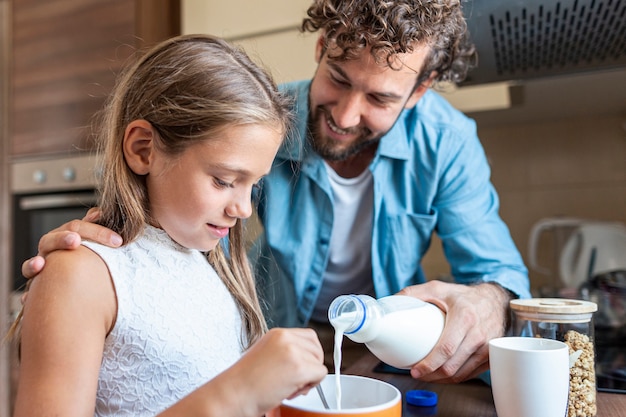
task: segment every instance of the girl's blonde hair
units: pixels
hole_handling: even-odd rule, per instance
[[[99,190],[100,224],[118,232],[127,244],[135,240],[147,224],[152,223],[147,190],[144,177],[133,172],[125,162],[122,147],[126,127],[131,121],[143,119],[150,122],[156,132],[155,145],[160,151],[174,158],[192,144],[211,139],[212,134],[230,126],[253,124],[262,124],[276,129],[277,133],[284,136],[291,126],[291,101],[278,92],[270,75],[254,63],[243,51],[221,39],[206,35],[184,35],[167,40],[155,46],[124,70],[100,115],[97,133],[102,175]],[[236,225],[230,230],[227,248],[221,244],[207,254],[207,258],[236,300],[243,319],[242,345],[249,348],[267,329],[255,288],[254,277],[246,255],[242,220],[238,219]]]
[[[254,63],[243,51],[221,39],[206,35],[187,35],[173,38],[161,43],[150,50],[122,74],[102,114],[99,142],[103,162],[100,192],[101,224],[120,233],[127,243],[135,239],[147,223],[151,223],[147,192],[144,177],[136,174],[125,164],[122,147],[126,126],[134,120],[143,119],[151,123],[157,133],[156,146],[163,152],[173,157],[181,154],[189,145],[211,139],[211,134],[230,126],[250,124],[271,125],[281,135],[286,134],[291,122],[290,101],[279,93],[270,75]],[[263,317],[255,288],[254,277],[245,252],[243,222],[239,219],[229,234],[228,249],[220,244],[206,256],[234,297],[241,311],[248,347],[266,331],[266,323]]]

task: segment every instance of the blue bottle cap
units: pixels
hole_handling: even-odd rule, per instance
[[[415,406],[428,407],[436,405],[438,400],[437,394],[434,392],[426,390],[411,390],[407,391],[405,396],[407,403]]]

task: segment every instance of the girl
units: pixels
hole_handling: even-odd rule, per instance
[[[242,242],[243,220],[251,214],[251,190],[268,171],[289,125],[289,105],[268,76],[243,53],[221,40],[208,36],[194,35],[174,38],[153,48],[122,75],[104,111],[100,135],[103,175],[100,193],[101,223],[123,235],[125,246],[115,249],[88,242],[76,251],[57,251],[47,259],[47,267],[31,284],[21,320],[21,367],[14,416],[88,416],[95,415],[260,416],[278,405],[281,400],[307,391],[324,377],[323,351],[311,329],[274,329],[267,332]],[[219,241],[228,236],[227,250]]]

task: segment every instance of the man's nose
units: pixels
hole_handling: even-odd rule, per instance
[[[360,124],[363,107],[363,100],[359,94],[349,93],[342,96],[339,100],[337,104],[332,110],[331,115],[336,126],[342,129],[347,129],[358,126]]]

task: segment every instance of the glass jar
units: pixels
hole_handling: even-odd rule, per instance
[[[567,417],[593,417],[597,415],[596,398],[595,354],[593,314],[597,309],[597,305],[593,302],[578,300],[554,298],[514,299],[510,303],[512,314],[511,332],[513,336],[542,337],[561,341],[569,345],[570,359],[570,389],[568,413]]]

